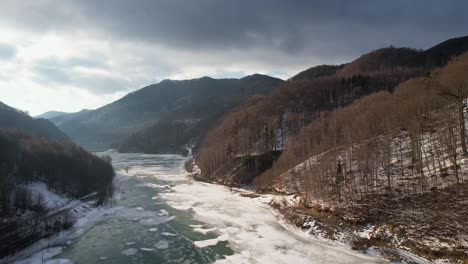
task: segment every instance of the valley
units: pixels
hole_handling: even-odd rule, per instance
[[[468,37],[466,33],[468,2],[460,0],[445,2],[429,0],[375,2],[370,0],[351,1],[165,1],[77,1],[24,1],[0,5],[0,25],[5,32],[0,37],[0,264],[201,263],[321,263],[468,264]]]

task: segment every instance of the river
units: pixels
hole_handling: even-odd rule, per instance
[[[382,259],[360,253],[326,240],[314,238],[306,233],[281,221],[267,205],[257,200],[242,196],[222,186],[188,180],[183,167],[185,157],[174,155],[120,154],[112,152],[107,152],[112,158],[116,173],[114,202],[110,205],[90,212],[87,217],[80,219],[72,229],[39,244],[36,251],[27,255],[21,260],[17,259],[18,264],[32,263],[158,263],[295,263],[385,263]],[[46,245],[47,249],[40,249]]]

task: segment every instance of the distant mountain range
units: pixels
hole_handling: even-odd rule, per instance
[[[51,119],[51,118],[59,116],[68,114],[67,112],[53,111],[49,111],[44,113],[33,117],[33,118],[37,119],[40,118],[47,119]]]
[[[309,103],[316,106],[323,105],[323,110],[346,104],[363,95],[382,89],[390,90],[399,82],[424,73],[431,69],[445,64],[453,57],[459,55],[468,49],[468,36],[448,40],[426,50],[390,47],[377,50],[366,54],[350,63],[339,65],[322,65],[313,67],[297,74],[286,82],[269,76],[256,74],[239,79],[215,79],[207,77],[184,81],[166,80],[137,90],[114,102],[95,110],[85,110],[75,113],[49,112],[39,116],[47,118],[79,144],[90,150],[102,150],[114,147],[124,152],[179,153],[189,144],[204,134],[224,115],[242,102],[254,95],[268,94],[280,87],[288,87],[272,96],[296,106]],[[328,83],[317,85],[310,83],[323,77],[335,78],[333,76],[349,80],[347,84],[356,88],[347,95],[337,99],[341,102],[333,102],[323,97],[334,84]],[[294,91],[300,95],[297,102],[292,101],[284,90]],[[345,91],[331,89],[335,95]],[[366,83],[371,76],[371,83]],[[298,90],[307,92],[301,94]],[[325,100],[323,104],[317,102]]]
[[[284,81],[270,76],[256,74],[239,79],[215,79],[207,77],[185,81],[166,80],[143,88],[99,109],[77,113],[73,115],[60,115],[50,119],[76,142],[85,147],[92,150],[103,150],[112,147],[120,147],[120,151],[150,152],[154,153],[169,152],[178,152],[192,139],[198,136],[202,130],[207,129],[215,118],[244,100],[256,94],[267,94]],[[191,132],[187,135],[154,145],[152,141],[165,137],[183,122]],[[135,140],[134,134],[148,135]]]

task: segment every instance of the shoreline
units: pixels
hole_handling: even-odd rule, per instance
[[[193,180],[217,185],[221,185],[242,196],[254,199],[270,207],[271,211],[281,220],[286,222],[312,236],[319,239],[324,239],[332,243],[337,243],[345,246],[357,252],[363,253],[370,256],[379,256],[393,263],[467,263],[465,258],[451,255],[434,258],[432,254],[422,254],[424,250],[414,252],[411,247],[408,247],[404,239],[390,224],[358,223],[349,219],[344,219],[338,212],[325,209],[325,210],[307,207],[302,203],[302,198],[300,194],[284,194],[277,192],[257,193],[251,190],[229,186],[217,181],[212,181],[198,177],[200,170],[194,162],[191,166],[185,166],[187,172],[187,176]],[[192,163],[192,160],[188,159],[186,163]]]

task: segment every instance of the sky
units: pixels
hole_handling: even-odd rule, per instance
[[[325,1],[303,0],[290,1],[278,0],[113,0],[24,0],[18,1],[0,0],[0,101],[35,115],[51,110],[70,112],[98,108],[142,87],[166,79],[188,79],[209,76],[216,78],[236,78],[255,73],[267,74],[284,79],[312,66],[323,64],[336,64],[350,61],[366,52],[391,45],[424,49],[447,39],[468,34],[468,0],[395,0],[391,1],[377,0],[329,0]]]

